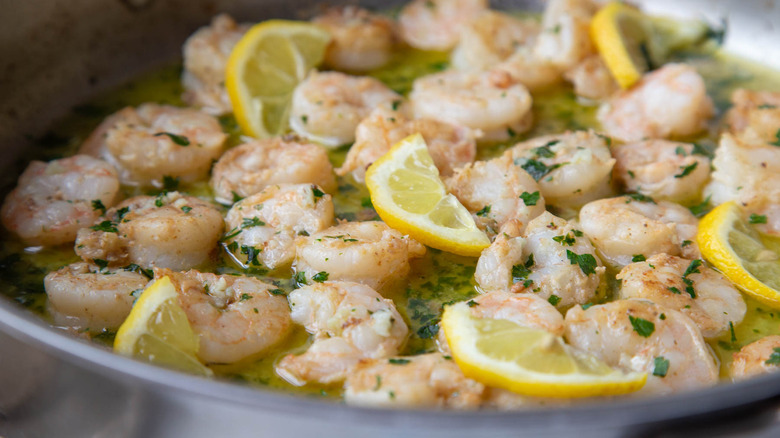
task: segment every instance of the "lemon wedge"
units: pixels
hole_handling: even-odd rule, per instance
[[[258,24],[251,28],[234,47],[227,62],[225,83],[238,124],[245,133],[256,138],[267,138],[284,134],[288,128],[288,122],[292,91],[304,79],[310,70],[322,62],[330,39],[328,32],[310,23],[280,20],[270,20]]]
[[[163,277],[153,283],[142,292],[125,322],[119,327],[114,344],[114,350],[121,354],[146,360],[153,363],[196,374],[211,376],[213,372],[199,361],[196,356],[199,344],[198,338],[192,330],[183,309],[179,305],[176,289],[168,277]]]
[[[429,246],[456,254],[476,257],[491,243],[483,231],[479,230],[467,209],[452,195],[447,193],[422,136],[415,134],[402,140],[368,168],[365,179],[373,205],[382,220],[391,227]]]
[[[760,235],[745,219],[738,205],[732,201],[716,207],[701,220],[697,235],[697,242],[704,258],[714,266],[740,289],[771,306],[780,309],[780,242]]]
[[[615,79],[623,89],[627,89],[637,82],[651,68],[650,61],[651,39],[652,31],[649,23],[645,16],[635,8],[619,2],[611,2],[599,10],[591,21],[590,30],[591,37],[605,63]]]
[[[445,308],[441,322],[454,358],[465,375],[484,384],[531,396],[567,398],[614,395],[623,394],[639,390],[646,382],[647,374],[634,372],[626,373],[613,369],[598,359],[566,345],[562,338],[541,330],[521,326],[508,320],[473,317],[467,303],[461,302]]]

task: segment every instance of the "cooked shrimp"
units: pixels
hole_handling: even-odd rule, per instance
[[[595,297],[605,270],[595,253],[594,247],[583,233],[564,220],[555,216],[547,211],[530,221],[521,238],[518,227],[505,226],[494,242],[480,256],[475,273],[475,279],[483,291],[497,290],[532,293],[563,309],[574,304],[584,304]]]
[[[599,100],[607,98],[619,90],[619,86],[604,62],[600,55],[591,55],[578,63],[564,73],[564,78],[573,84],[575,94],[582,97],[589,99]]]
[[[155,278],[169,277],[177,291],[179,301],[193,330],[199,338],[198,358],[207,363],[233,363],[245,358],[256,357],[283,340],[292,329],[292,321],[287,301],[284,296],[275,294],[276,287],[251,277],[203,273],[193,270],[181,273],[165,269],[155,269]]]
[[[758,141],[773,142],[779,140],[776,135],[780,129],[780,92],[754,91],[743,89],[737,89],[732,96],[732,107],[724,117],[724,123],[730,132],[739,136],[744,136],[748,139],[754,139]]]
[[[5,227],[19,236],[27,245],[56,245],[74,241],[78,230],[93,223],[107,207],[111,207],[117,199],[119,192],[119,182],[116,170],[106,162],[84,155],[77,155],[48,162],[32,161],[19,178],[16,188],[6,196],[0,211],[0,216]]]
[[[598,117],[607,133],[611,136],[627,142],[638,141],[650,138],[662,138],[677,137],[695,134],[706,128],[707,121],[713,114],[713,104],[707,93],[703,79],[692,66],[681,64],[669,64],[644,76],[639,83],[628,90],[619,92],[600,107]]]
[[[126,200],[107,211],[93,227],[79,229],[76,241],[75,252],[83,259],[91,263],[103,263],[109,266],[123,266],[133,263],[145,268],[157,267],[182,270],[203,264],[215,253],[217,243],[224,228],[222,216],[214,206],[202,200],[175,192],[167,192],[156,197],[148,196],[137,196]]]
[[[409,356],[386,359],[379,359],[362,363],[346,377],[344,398],[347,404],[362,406],[390,408],[430,408],[475,409],[479,407],[484,388],[482,384],[465,377],[453,360],[438,353],[432,353],[416,356]]]
[[[634,256],[641,255],[647,257],[662,253],[690,258],[701,258],[695,240],[698,221],[688,209],[677,204],[665,201],[656,202],[638,195],[629,195],[614,198],[598,200],[585,205],[580,211],[579,218],[582,229],[599,251],[603,258],[612,264],[621,267],[630,264]]]
[[[332,148],[351,143],[355,140],[355,130],[360,121],[367,116],[373,109],[381,104],[401,100],[401,96],[376,79],[368,77],[349,76],[343,73],[333,72],[321,73],[314,71],[296,87],[293,93],[290,120],[290,127],[298,134]]]
[[[214,191],[216,200],[221,203],[232,204],[236,199],[253,195],[272,185],[287,183],[291,184],[306,183],[317,185],[327,192],[332,192],[337,186],[332,166],[324,149],[316,144],[276,138],[263,140],[256,140],[231,149],[224,154],[214,166],[210,183]]]
[[[627,144],[613,149],[613,154],[617,161],[615,168],[615,175],[627,191],[640,193],[661,200],[676,202],[686,202],[698,199],[704,186],[709,178],[710,168],[710,161],[708,157],[695,153],[695,145],[663,140],[649,140]]]
[[[619,298],[643,298],[665,307],[677,310],[691,318],[697,325],[705,338],[713,338],[729,330],[729,326],[739,324],[745,316],[746,305],[739,291],[724,277],[715,271],[701,264],[700,260],[689,260],[665,254],[658,254],[642,262],[633,263],[623,268],[616,278],[622,280],[619,292]]]
[[[464,28],[460,35],[460,41],[451,54],[451,64],[459,70],[476,71],[486,70],[507,59],[521,47],[530,45],[535,39],[539,31],[539,25],[535,20],[527,19],[519,19],[499,11],[486,10]]]
[[[135,298],[133,292],[143,288],[150,281],[145,275],[123,269],[109,269],[79,262],[49,273],[44,277],[44,285],[48,299],[49,308],[57,325],[68,326],[88,329],[92,332],[97,333],[104,329],[115,330],[122,324],[130,312]]]
[[[217,115],[228,113],[232,111],[231,103],[224,85],[227,60],[233,48],[248,29],[250,25],[238,25],[228,14],[219,14],[213,18],[209,26],[202,27],[189,37],[183,46],[184,70],[182,77],[182,84],[184,88],[182,99],[189,105],[199,107],[208,114]]]
[[[474,161],[476,150],[475,133],[468,128],[430,119],[421,119],[409,120],[400,112],[379,106],[368,117],[361,121],[356,130],[356,140],[349,150],[343,165],[335,171],[341,176],[351,173],[358,182],[363,182],[367,167],[387,152],[395,143],[412,134],[420,133],[423,137],[436,166],[443,177],[450,176],[455,169]]]
[[[287,265],[292,261],[295,255],[294,239],[299,235],[312,235],[327,228],[333,223],[334,207],[330,195],[325,194],[314,185],[308,184],[284,185],[271,185],[262,191],[235,204],[228,213],[225,220],[228,238],[225,243],[227,248],[239,259],[246,258],[246,265],[262,264],[271,269]]]
[[[425,247],[416,241],[399,233],[382,222],[351,222],[343,223],[305,237],[299,237],[296,241],[296,256],[293,266],[299,277],[303,276],[306,281],[321,281],[325,279],[363,283],[379,291],[389,284],[404,279],[410,270],[409,259],[422,256],[425,252]]]
[[[314,342],[304,354],[286,356],[276,365],[276,372],[292,384],[299,385],[309,382],[331,383],[344,379],[362,360],[385,358],[397,354],[406,339],[408,328],[391,300],[383,298],[369,286],[348,282],[329,281],[300,288],[289,294],[289,301],[294,322],[305,326],[306,330],[314,335]]]
[[[627,370],[648,373],[647,384],[640,390],[640,394],[666,394],[714,385],[718,382],[718,366],[695,323],[681,312],[660,306],[646,300],[628,299],[593,306],[585,310],[578,306],[571,308],[566,315],[566,340],[573,346],[581,349],[604,361],[609,365]]]
[[[715,205],[734,200],[739,203],[747,212],[767,216],[767,223],[757,225],[760,231],[780,236],[780,148],[762,141],[747,141],[744,137],[740,138],[724,133],[714,154],[712,180],[704,189],[705,195],[710,197],[711,202]]]
[[[533,55],[539,59],[547,60],[564,70],[571,68],[578,64],[581,60],[595,52],[590,36],[590,23],[594,10],[590,0],[552,0],[547,5],[542,20],[542,30],[535,43]]]
[[[451,49],[457,44],[462,33],[466,26],[484,11],[488,9],[489,0],[413,0],[402,9],[399,15],[399,27],[400,35],[407,44],[418,49],[446,51]]]
[[[415,118],[430,118],[482,131],[486,140],[504,140],[529,129],[532,121],[531,104],[531,96],[526,88],[512,79],[508,73],[501,71],[477,73],[454,71],[446,71],[440,73],[424,76],[414,81],[412,90],[409,96],[412,110]]]
[[[509,220],[519,220],[522,228],[532,219],[545,211],[545,201],[536,182],[525,170],[515,164],[510,156],[505,155],[488,161],[478,161],[456,170],[453,176],[444,181],[448,191],[454,195],[473,215],[478,226],[493,236]]]
[[[221,155],[226,136],[215,118],[198,110],[147,103],[136,108],[128,107],[106,118],[82,145],[79,152],[105,159],[116,167],[122,184],[162,187],[163,177],[179,178],[183,182],[193,182],[206,179],[213,161]]]
[[[611,174],[615,161],[612,157],[606,139],[593,131],[575,131],[562,134],[539,137],[516,145],[506,152],[518,164],[531,174],[538,182],[541,191],[547,203],[560,207],[577,208],[590,201],[612,195]]]
[[[327,49],[324,60],[325,64],[334,69],[357,72],[366,71],[382,67],[390,60],[395,42],[393,21],[388,18],[374,14],[365,9],[356,6],[348,5],[329,8],[322,14],[312,19],[312,22],[325,29],[330,33],[332,39]]]
[[[729,374],[735,380],[743,380],[755,376],[767,373],[772,373],[780,371],[780,336],[768,336],[751,343],[741,348],[739,352],[734,353],[732,361],[729,368]]]

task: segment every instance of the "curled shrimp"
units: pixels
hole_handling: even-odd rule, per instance
[[[164,177],[178,178],[183,182],[194,182],[206,179],[213,162],[221,155],[227,137],[214,117],[194,109],[147,103],[136,108],[127,107],[106,118],[82,145],[79,152],[104,159],[116,167],[122,184],[162,187]]]
[[[780,336],[766,336],[743,347],[737,352],[733,354],[733,359],[729,368],[729,375],[735,380],[742,380],[759,375],[767,373],[772,373],[780,371],[780,357]]]
[[[292,319],[297,323],[305,326],[306,330],[314,335],[314,343],[303,354],[286,356],[276,365],[276,372],[292,384],[299,385],[309,382],[331,383],[342,380],[363,360],[385,358],[397,354],[406,339],[408,328],[391,300],[382,298],[373,288],[358,283],[329,281],[302,287],[292,292],[288,297],[292,312]]]
[[[382,222],[346,222],[307,236],[301,236],[296,241],[296,256],[293,266],[299,279],[311,282],[325,279],[363,283],[380,291],[390,284],[405,278],[410,269],[409,259],[422,256],[425,252],[425,247],[409,237],[402,235]]]
[[[626,142],[639,141],[648,138],[666,138],[692,135],[704,130],[709,119],[714,114],[713,103],[707,95],[705,84],[702,78],[693,67],[683,64],[668,64],[663,67],[645,75],[639,82],[630,89],[619,92],[601,106],[598,113],[598,117],[607,134]]]
[[[201,108],[204,112],[214,115],[220,115],[232,112],[232,106],[224,84],[227,61],[233,48],[248,29],[250,25],[238,25],[228,14],[219,14],[213,18],[209,26],[205,26],[199,29],[187,39],[183,47],[184,69],[182,76],[182,84],[184,88],[182,99],[189,105]]]
[[[476,154],[475,132],[467,128],[432,119],[409,119],[400,112],[379,106],[357,126],[355,143],[350,147],[343,165],[336,170],[337,174],[343,176],[350,172],[359,183],[364,181],[366,168],[391,149],[394,144],[412,134],[420,133],[423,137],[436,166],[443,177],[451,176],[454,170],[474,161]]]
[[[232,204],[238,198],[248,197],[261,191],[268,186],[287,183],[291,184],[306,183],[317,185],[327,192],[332,192],[336,187],[333,169],[326,152],[321,146],[306,142],[275,138],[253,141],[231,149],[221,156],[214,166],[210,183],[215,193],[215,198],[219,203]]]
[[[193,270],[181,273],[159,268],[154,270],[156,279],[167,276],[175,286],[180,304],[193,330],[199,338],[198,358],[207,363],[232,363],[246,358],[257,357],[282,341],[292,329],[292,321],[289,308],[284,296],[273,293],[276,287],[251,277],[203,273]]]
[[[611,366],[633,371],[648,373],[647,384],[640,390],[640,394],[664,394],[684,391],[714,385],[718,382],[718,366],[695,323],[682,313],[645,300],[629,299],[593,306],[585,310],[578,306],[571,308],[565,316],[566,328],[565,337],[569,344],[593,355]]]
[[[535,39],[539,31],[539,25],[536,21],[527,19],[519,19],[507,14],[496,11],[486,10],[464,28],[460,36],[460,40],[451,55],[451,62],[454,67],[460,70],[471,71],[479,71],[486,70],[505,60],[517,51],[519,47],[530,45]]]
[[[424,50],[434,50],[445,51],[453,48],[458,42],[464,28],[489,6],[487,0],[413,0],[402,9],[399,15],[399,30],[401,38],[408,44],[413,47]]]
[[[506,152],[517,163],[531,174],[537,181],[547,203],[560,207],[577,208],[592,200],[612,195],[611,176],[615,161],[610,152],[606,138],[592,131],[575,131],[562,134],[539,137],[516,145]]]
[[[601,256],[612,264],[621,267],[629,264],[635,256],[641,255],[647,257],[662,253],[690,258],[700,258],[698,247],[695,242],[698,221],[688,209],[677,204],[665,201],[654,201],[641,195],[630,195],[594,201],[585,205],[580,211],[579,219],[582,229],[599,251]]]
[[[325,12],[313,18],[312,22],[326,29],[330,34],[332,39],[327,49],[324,60],[325,64],[334,69],[356,72],[361,72],[379,68],[386,64],[390,60],[395,43],[394,26],[393,21],[385,17],[374,14],[365,9],[351,5],[328,8]]]
[[[507,140],[515,134],[524,132],[530,128],[532,120],[531,105],[531,97],[526,87],[513,80],[507,72],[497,71],[478,73],[454,71],[447,71],[422,77],[415,80],[409,97],[414,118],[430,118],[482,131],[485,140]]]
[[[450,357],[437,353],[430,353],[422,355],[371,360],[361,364],[347,376],[344,395],[346,403],[351,405],[390,408],[431,408],[476,409],[481,403],[484,385],[465,377],[460,369]]]
[[[741,294],[728,280],[714,270],[702,265],[700,260],[694,261],[664,254],[657,254],[642,262],[633,263],[623,268],[617,276],[621,283],[619,298],[643,298],[654,302],[665,307],[677,310],[691,318],[697,325],[705,338],[713,338],[729,330],[729,327],[740,323],[744,317],[747,309]]]
[[[686,202],[698,199],[704,186],[709,179],[710,161],[705,155],[695,154],[695,145],[664,140],[648,140],[619,146],[612,151],[616,160],[615,175],[627,191],[640,193],[656,199],[677,202]]]
[[[546,60],[564,70],[574,67],[578,62],[595,52],[590,36],[590,22],[595,9],[589,0],[552,0],[548,3],[542,18],[542,29],[533,48],[533,54],[535,58]]]
[[[228,237],[225,241],[225,246],[238,258],[247,257],[246,265],[262,264],[271,269],[290,264],[295,256],[295,238],[300,235],[312,235],[327,228],[333,223],[334,209],[331,196],[322,192],[318,187],[310,184],[291,184],[267,186],[263,191],[244,199],[232,206],[225,219]]]
[[[609,97],[619,90],[619,86],[601,57],[602,56],[596,54],[587,57],[566,71],[563,76],[568,81],[573,85],[575,94],[584,98],[598,100],[605,99]]]
[[[71,157],[48,162],[32,161],[19,178],[17,186],[4,200],[0,214],[4,226],[19,236],[27,245],[56,245],[74,241],[79,228],[91,225],[107,207],[111,207],[117,200],[120,188],[116,170],[109,163],[84,155],[76,155]]]
[[[360,121],[367,116],[373,109],[381,104],[402,100],[400,96],[375,78],[352,76],[336,72],[327,72],[321,73],[314,71],[296,87],[293,93],[290,117],[290,127],[298,134],[331,148],[351,143],[355,140],[355,130]]]
[[[729,132],[740,137],[744,137],[747,141],[764,142],[772,142],[777,140],[777,133],[780,128],[780,92],[757,91],[738,89],[731,96],[732,106],[724,116],[724,123]]]
[[[150,279],[144,275],[130,270],[101,268],[82,262],[78,262],[49,273],[44,277],[44,285],[48,299],[49,309],[54,318],[55,324],[86,329],[96,333],[104,329],[115,330],[120,326],[131,311],[135,298],[133,293],[144,288]]]
[[[181,270],[200,265],[208,261],[216,253],[216,246],[224,228],[222,216],[214,206],[202,200],[175,192],[168,192],[156,196],[137,196],[126,200],[107,211],[93,227],[80,229],[77,236],[75,250],[77,255],[91,263],[101,263],[111,266],[123,266],[133,263],[145,268],[160,267]]]

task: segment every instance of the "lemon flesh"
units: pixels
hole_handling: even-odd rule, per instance
[[[742,212],[735,202],[727,202],[714,209],[701,220],[697,236],[697,242],[704,258],[720,271],[741,290],[775,308],[780,308],[780,240],[760,235],[745,219]]]
[[[562,338],[539,329],[528,328],[507,320],[477,318],[472,316],[467,303],[458,303],[445,309],[441,322],[454,358],[466,376],[482,383],[530,396],[567,398],[614,395],[629,393],[640,389],[646,383],[647,373],[626,373],[613,369],[599,359],[573,348],[565,343]]]
[[[157,364],[195,374],[212,375],[212,371],[203,365],[196,357],[199,344],[198,338],[191,328],[184,311],[179,304],[175,287],[167,276],[153,283],[141,294],[128,317],[118,330],[114,344],[115,351],[126,356],[138,358]]]
[[[392,147],[390,151],[370,166],[366,174],[366,182],[374,208],[385,223],[391,227],[429,246],[456,254],[476,257],[491,243],[483,231],[479,230],[467,209],[452,195],[447,193],[425,143],[421,135],[417,134],[405,138]]]
[[[598,11],[591,22],[590,31],[592,39],[605,63],[615,79],[623,89],[629,88],[639,80],[644,73],[650,70],[651,29],[645,17],[637,9],[618,2],[611,2]]]
[[[267,138],[280,135],[287,132],[292,93],[295,88],[306,76],[310,70],[322,62],[330,36],[325,30],[309,23],[280,20],[269,20],[256,25],[249,30],[235,46],[227,62],[225,83],[238,124],[245,133],[257,138]]]

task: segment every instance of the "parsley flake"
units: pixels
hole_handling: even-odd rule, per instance
[[[91,203],[93,210],[98,210],[102,211],[102,214],[105,214],[106,210],[106,208],[100,199],[96,199],[98,200],[92,200]]]
[[[182,206],[181,209],[185,214],[190,212],[192,209],[192,207],[188,206]]]
[[[259,217],[254,217],[250,218],[243,218],[240,228],[243,229],[266,225],[266,223],[262,221]]]
[[[156,137],[163,136],[167,136],[177,145],[186,147],[190,145],[190,140],[185,136],[175,134],[167,132],[160,132],[153,135]]]
[[[670,363],[668,359],[666,359],[662,356],[654,357],[654,369],[652,374],[655,376],[662,377],[662,378],[666,376],[668,372],[668,370]]]
[[[246,293],[244,293],[240,296],[240,300],[242,301],[245,301],[251,299],[252,297],[252,296]]]
[[[325,193],[315,186],[312,186],[312,191],[313,195],[315,198],[316,199],[322,198],[325,194]]]
[[[537,181],[541,180],[545,176],[549,173],[567,163],[563,163],[555,164],[549,167],[543,163],[539,161],[532,159],[528,159],[520,166],[528,173]]]
[[[316,274],[312,276],[312,280],[316,282],[321,283],[327,280],[329,276],[329,272],[321,271]]]
[[[697,161],[688,166],[681,166],[682,173],[675,175],[674,174],[674,178],[682,178],[688,175],[694,171],[697,167],[698,165],[698,161]]]
[[[540,199],[540,193],[541,192],[537,191],[532,193],[524,192],[518,197],[523,200],[524,204],[527,206],[533,206],[537,205],[537,204]]]
[[[558,296],[554,294],[552,294],[548,299],[548,301],[551,305],[556,306],[561,301],[561,297]]]
[[[766,224],[767,222],[767,216],[765,215],[758,215],[754,213],[752,213],[749,218],[749,223],[752,224]]]
[[[654,331],[655,326],[653,322],[646,320],[642,318],[636,317],[629,315],[629,319],[632,326],[634,330],[641,336],[646,338],[650,336]]]
[[[567,257],[572,265],[577,264],[585,275],[595,274],[595,269],[598,265],[596,260],[594,256],[590,254],[584,254],[580,255],[573,252],[567,249],[566,251]]]
[[[164,175],[163,178],[163,189],[166,191],[174,191],[178,189],[180,183],[180,179],[179,177],[175,177]]]
[[[640,193],[630,193],[625,195],[629,198],[625,203],[629,203],[633,201],[642,202],[646,202],[654,204],[656,204],[656,201],[652,198],[646,195],[644,195]]]
[[[105,232],[116,233],[118,232],[118,230],[113,222],[109,220],[105,220],[96,225],[89,227],[92,230]]]
[[[642,262],[646,261],[646,257],[645,256],[641,254],[636,254],[638,255],[633,255],[632,260],[632,262]]]
[[[769,365],[773,365],[780,366],[780,347],[774,347],[773,351],[769,357],[764,363]]]
[[[409,359],[397,358],[391,358],[387,360],[389,364],[398,365],[405,365],[411,362]]]
[[[476,215],[481,217],[485,217],[486,216],[490,213],[491,209],[491,206],[489,205],[485,205],[483,208],[476,212]]]

